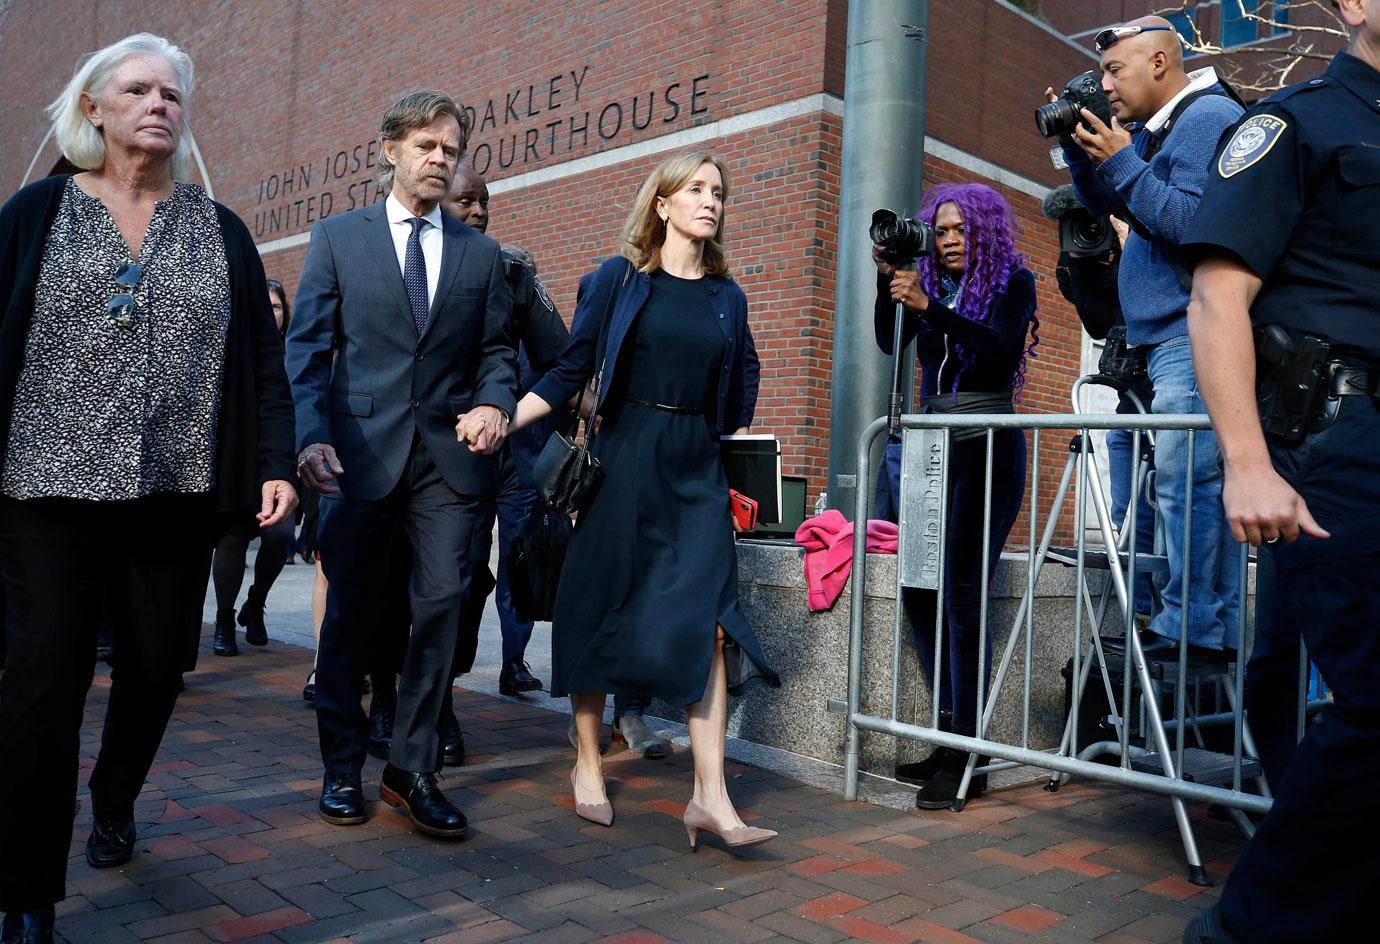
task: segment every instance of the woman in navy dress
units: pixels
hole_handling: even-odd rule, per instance
[[[578,759],[571,776],[578,814],[592,821],[611,825],[597,738],[606,693],[662,700],[687,707],[695,769],[694,793],[684,815],[692,846],[700,829],[715,833],[733,847],[765,842],[776,833],[744,825],[728,797],[723,769],[728,692],[738,693],[752,677],[779,684],[739,606],[733,526],[719,450],[720,433],[747,430],[756,404],[757,363],[742,290],[729,277],[721,241],[728,173],[720,160],[700,151],[665,160],[643,185],[624,228],[622,253],[583,279],[571,340],[559,363],[518,405],[514,428],[528,425],[579,394],[592,374],[601,376],[598,405],[600,428],[593,447],[604,468],[603,482],[579,520],[567,554],[553,617],[553,696],[570,695],[579,735]]]

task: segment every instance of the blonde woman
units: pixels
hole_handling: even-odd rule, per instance
[[[589,376],[602,372],[597,408],[602,422],[593,448],[604,466],[604,480],[577,524],[560,583],[553,627],[553,695],[570,695],[579,735],[578,758],[571,777],[578,814],[606,826],[614,819],[604,786],[597,734],[606,693],[651,697],[687,707],[695,771],[694,791],[684,817],[693,848],[700,830],[715,833],[733,848],[766,842],[775,832],[743,825],[728,796],[723,771],[727,698],[754,677],[779,684],[738,604],[735,552],[726,481],[719,457],[719,434],[745,430],[753,418],[758,382],[758,361],[747,319],[746,297],[730,276],[721,240],[729,177],[721,159],[700,151],[668,159],[644,182],[622,232],[622,253],[583,278],[571,341],[556,367],[519,402],[514,427],[534,422],[581,392]]]

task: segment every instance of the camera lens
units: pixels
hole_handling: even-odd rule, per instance
[[[1079,251],[1097,251],[1103,248],[1108,236],[1108,225],[1105,218],[1088,215],[1085,219],[1080,219],[1071,229],[1071,237]]]
[[[1038,131],[1043,137],[1048,138],[1072,132],[1080,120],[1080,116],[1071,102],[1066,98],[1061,98],[1056,101],[1039,106],[1035,111],[1035,119]]]

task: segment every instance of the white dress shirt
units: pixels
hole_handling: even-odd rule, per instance
[[[1167,121],[1180,101],[1189,95],[1217,84],[1219,80],[1214,68],[1210,66],[1188,73],[1189,84],[1184,88],[1160,109],[1157,113],[1145,122],[1144,128],[1156,134]]]
[[[438,205],[422,218],[429,224],[422,227],[419,237],[425,265],[429,308],[434,302],[439,280],[443,248],[442,212]],[[394,194],[390,193],[386,199],[385,210],[399,266],[400,273],[405,273],[407,243],[411,233],[410,221],[414,215],[399,202]]]

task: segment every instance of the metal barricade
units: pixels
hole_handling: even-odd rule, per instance
[[[1136,574],[1156,561],[1136,552],[1136,514],[1144,471],[1136,462],[1125,522],[1113,522],[1097,471],[1089,431],[1129,428],[1135,440],[1134,456],[1141,456],[1139,437],[1180,430],[1187,436],[1184,533],[1166,538],[1181,541],[1185,560],[1190,560],[1193,514],[1191,481],[1197,433],[1212,429],[1206,415],[1074,414],[931,414],[902,416],[902,478],[890,716],[865,714],[861,709],[864,627],[863,592],[851,594],[845,781],[845,798],[857,798],[861,732],[877,732],[971,753],[955,809],[960,809],[974,774],[1028,765],[1054,772],[1047,788],[1054,790],[1070,776],[1081,776],[1164,795],[1171,799],[1193,882],[1209,885],[1183,801],[1214,803],[1229,809],[1247,834],[1251,825],[1242,812],[1265,813],[1271,804],[1242,707],[1248,594],[1248,546],[1241,545],[1236,655],[1217,670],[1196,665],[1189,659],[1188,607],[1184,604],[1175,661],[1158,663],[1163,676],[1156,681],[1134,623]],[[982,535],[984,564],[1002,549],[990,547],[994,431],[1010,429],[1030,431],[1026,590],[990,685],[986,674],[990,585],[984,568],[980,601],[976,736],[940,730],[937,696],[927,726],[899,718],[904,590],[931,589],[936,593],[935,673],[928,683],[937,694],[944,656],[945,610],[943,599],[951,446],[956,430],[983,430],[986,453]],[[1035,579],[1047,560],[1075,474],[1074,545],[1064,553],[1064,563],[1075,571],[1072,631],[1072,698],[1061,744],[1042,749],[1030,745]],[[1076,722],[1093,669],[1100,671],[1118,740],[1079,746]],[[1023,651],[1020,737],[1014,744],[989,736],[993,713],[1018,650]],[[1042,529],[1040,508],[1041,448],[1050,432],[1072,430],[1069,455]],[[1232,726],[1232,752],[1204,766],[1203,729],[1213,724]],[[1187,691],[1211,676],[1226,704],[1206,713]],[[1124,631],[1119,653],[1111,654],[1102,632],[1111,601],[1119,608]],[[859,443],[858,469],[867,474],[874,440],[889,427],[882,417],[867,428]],[[866,586],[865,527],[854,532],[853,587]],[[1174,686],[1173,718],[1161,716],[1162,688]],[[1114,659],[1120,662],[1122,686],[1118,699],[1108,675]],[[859,488],[854,521],[866,519],[869,495]],[[1090,502],[1100,543],[1089,543],[1086,510]],[[1188,603],[1193,567],[1183,567],[1181,601]],[[1088,577],[1095,570],[1106,574],[1097,603]],[[975,770],[975,755],[988,755],[998,761]],[[1136,714],[1145,746],[1131,743]],[[1093,757],[1116,756],[1116,766],[1094,761]],[[1245,792],[1246,780],[1255,780],[1259,793]],[[1139,710],[1133,710],[1133,688],[1140,690]],[[1200,745],[1188,746],[1190,732]],[[1212,777],[1194,767],[1212,768]]]

